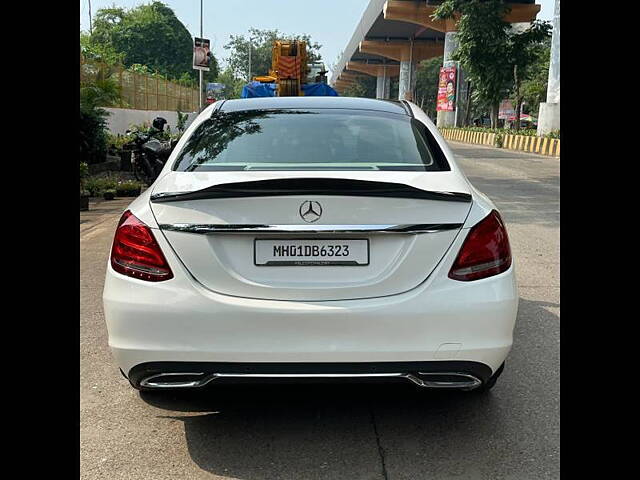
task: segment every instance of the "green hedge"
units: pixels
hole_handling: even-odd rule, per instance
[[[521,129],[517,131],[514,129],[496,128],[474,127],[443,127],[450,130],[457,130],[474,132],[487,133],[493,133],[503,135],[516,135],[533,136],[537,136],[537,129]],[[549,133],[550,134],[543,135],[543,137],[552,138],[560,138],[560,131],[556,130]]]
[[[120,181],[117,177],[103,176],[101,177],[89,177],[84,182],[84,188],[89,192],[90,196],[94,197],[103,195],[105,191],[113,190],[119,196],[129,196],[129,192],[140,190],[143,185],[141,182],[135,181]]]
[[[104,109],[95,109],[81,108],[79,117],[80,137],[80,161],[89,164],[94,164],[104,162],[107,153],[106,116]]]

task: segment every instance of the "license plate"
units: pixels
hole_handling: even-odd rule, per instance
[[[369,264],[369,239],[298,239],[280,240],[254,239],[254,263],[258,266],[365,266]]]

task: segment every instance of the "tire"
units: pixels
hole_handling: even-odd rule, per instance
[[[480,386],[470,391],[472,392],[479,393],[485,393],[492,389],[495,385],[499,376],[500,376],[504,369],[505,363],[503,362],[493,375],[485,382]]]
[[[161,161],[156,159],[154,163],[154,175],[152,181],[147,185],[151,185],[158,177],[162,171],[164,167],[164,163]]]
[[[134,152],[132,152],[132,168],[135,179],[140,182],[144,181],[144,172],[142,171],[142,167],[140,163],[140,156],[138,155]]]
[[[146,184],[151,185],[155,179],[150,176],[144,167],[149,163],[146,159],[142,159],[145,161],[145,166],[143,166],[137,155],[133,170],[134,176],[137,180]],[[149,165],[149,169],[153,168]]]

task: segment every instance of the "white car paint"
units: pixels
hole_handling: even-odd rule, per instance
[[[262,171],[201,173],[173,172],[170,168],[188,137],[220,105],[218,101],[200,114],[185,132],[157,181],[127,208],[151,228],[175,276],[166,282],[152,283],[118,274],[108,264],[103,297],[110,346],[118,364],[125,374],[141,363],[174,361],[209,362],[375,362],[467,360],[486,364],[494,373],[504,361],[511,347],[518,302],[518,295],[513,263],[505,273],[467,283],[450,279],[447,275],[470,229],[496,207],[467,181],[447,144],[428,117],[415,105],[408,102],[415,117],[432,132],[452,168],[449,172],[385,172],[384,180],[432,190],[466,192],[472,195],[472,204],[419,200],[321,196],[315,197],[324,207],[322,222],[329,224],[438,223],[453,219],[464,226],[456,230],[422,235],[371,236],[371,256],[376,259],[366,271],[359,267],[256,267],[246,253],[251,249],[252,236],[198,235],[159,229],[159,223],[228,223],[241,218],[244,223],[300,223],[296,210],[307,196],[223,199],[192,202],[182,202],[150,205],[150,196],[155,192],[195,191],[217,183],[314,176],[369,180],[379,172],[363,171],[282,172]],[[347,200],[353,209],[343,207]]]

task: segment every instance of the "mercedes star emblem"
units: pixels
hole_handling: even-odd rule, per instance
[[[312,223],[316,221],[321,217],[322,213],[322,208],[319,202],[315,201],[306,201],[301,204],[299,211],[301,217],[305,222]]]

